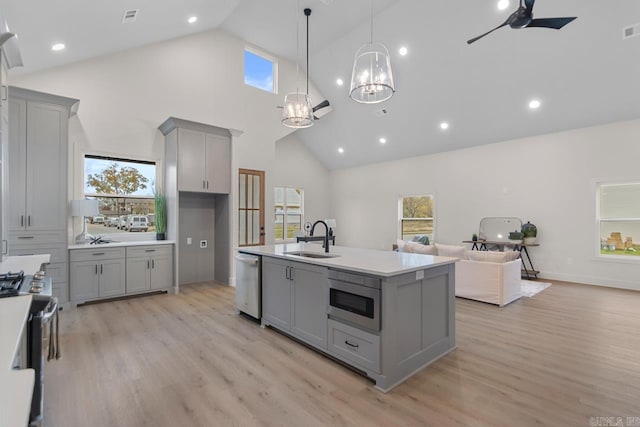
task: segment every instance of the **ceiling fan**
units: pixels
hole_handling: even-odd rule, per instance
[[[535,0],[520,0],[520,5],[518,9],[508,17],[504,23],[479,36],[468,40],[467,43],[470,44],[482,38],[498,29],[508,25],[514,29],[528,28],[532,27],[556,29],[560,29],[577,18],[578,17],[547,18],[537,19],[533,19],[533,14],[532,12]]]

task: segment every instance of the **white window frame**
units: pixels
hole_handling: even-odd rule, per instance
[[[278,61],[276,57],[270,55],[263,51],[250,46],[245,46],[245,49],[243,51],[243,72],[242,77],[244,85],[267,93],[278,94]],[[246,83],[245,79],[246,69],[246,65],[244,62],[244,52],[247,51],[255,55],[267,60],[272,63],[273,83],[273,91],[268,91],[263,89]]]
[[[292,239],[287,238],[286,233],[287,228],[288,224],[287,219],[287,210],[286,189],[300,190],[300,197],[301,201],[300,206],[300,216],[301,232],[305,231],[304,230],[304,206],[305,202],[304,197],[304,189],[300,187],[294,186],[275,186],[274,189],[274,212],[276,204],[275,199],[275,191],[279,188],[283,190],[283,239],[277,239],[274,232],[274,241],[282,243],[285,242],[295,242],[296,240],[295,235]],[[276,225],[275,216],[275,211],[274,214],[274,231]]]
[[[403,240],[403,231],[402,224],[403,220],[433,220],[433,231],[432,236],[430,240],[430,244],[435,243],[437,230],[436,225],[436,196],[435,191],[431,193],[421,194],[410,194],[400,195],[398,198],[398,215],[397,232],[399,240]],[[410,197],[430,197],[432,201],[433,207],[433,217],[417,218],[404,218],[403,213],[403,199]]]
[[[640,185],[640,178],[631,179],[603,180],[594,181],[595,210],[594,233],[594,250],[595,260],[599,261],[623,263],[630,263],[635,264],[640,263],[640,255],[635,256],[631,255],[601,254],[601,222],[627,221],[631,220],[640,222],[640,218],[618,218],[602,220],[600,216],[601,210],[601,189],[603,186],[630,185]]]

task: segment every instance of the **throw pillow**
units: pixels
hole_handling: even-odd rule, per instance
[[[437,248],[433,245],[425,245],[417,243],[409,242],[407,242],[405,246],[405,247],[409,247],[411,248],[410,252],[415,253],[421,254],[434,255],[434,256],[438,255]]]
[[[434,245],[436,246],[438,256],[452,257],[464,260],[468,259],[467,254],[467,249],[462,246],[452,245],[448,245],[435,243]]]
[[[407,247],[407,242],[403,241],[405,240],[398,239],[396,244],[398,249],[397,248],[398,252],[405,252],[409,253],[411,252],[410,248]]]
[[[519,252],[515,251],[502,252],[498,251],[469,251],[468,255],[468,259],[472,261],[503,263],[516,260],[519,256]]]

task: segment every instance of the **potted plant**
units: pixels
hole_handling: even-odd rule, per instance
[[[164,195],[161,191],[156,191],[154,194],[155,203],[156,225],[155,223],[156,231],[156,240],[165,240],[166,236],[167,215],[166,208],[166,199]]]
[[[472,241],[474,242],[478,241],[478,237],[477,234],[474,233],[472,236]]]

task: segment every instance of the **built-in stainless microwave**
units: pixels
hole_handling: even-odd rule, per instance
[[[363,280],[361,284],[357,283],[351,283],[330,276],[328,315],[335,320],[342,321],[370,331],[377,332],[381,330],[380,307],[380,300],[381,292],[379,280],[369,281]]]

